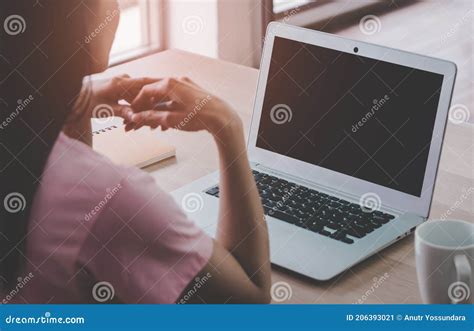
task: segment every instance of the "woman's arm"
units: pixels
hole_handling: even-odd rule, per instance
[[[270,299],[269,291],[270,287],[270,271],[268,235],[262,207],[254,179],[249,166],[242,127],[240,119],[235,119],[222,129],[215,137],[219,152],[220,166],[219,220],[217,236],[212,257],[207,265],[201,272],[201,277],[208,273],[212,275],[211,281],[200,289],[198,295],[191,298],[192,302],[223,302],[236,303],[240,302],[255,303],[268,303]]]
[[[220,202],[218,231],[211,259],[198,276],[211,275],[205,285],[200,288],[199,293],[190,299],[194,302],[227,302],[268,303],[270,299],[269,291],[271,283],[268,236],[263,210],[253,176],[248,161],[241,120],[227,104],[215,97],[210,95],[188,79],[178,79],[165,80],[146,86],[132,104],[132,108],[140,110],[148,109],[157,102],[167,102],[169,106],[165,111],[143,111],[130,116],[128,128],[138,128],[144,125],[154,127],[161,126],[165,129],[173,127],[190,131],[207,130],[213,135],[218,148],[220,163]],[[178,125],[192,112],[192,119],[184,128]],[[196,111],[196,100],[208,100],[205,106]]]

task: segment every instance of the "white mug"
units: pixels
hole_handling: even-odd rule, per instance
[[[417,227],[415,234],[415,248],[417,275],[421,296],[424,303],[437,304],[456,303],[473,303],[474,271],[474,224],[459,220],[435,220],[426,222]]]

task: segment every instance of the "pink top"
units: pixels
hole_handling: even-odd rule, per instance
[[[23,285],[11,302],[46,303],[76,303],[113,302],[136,303],[174,303],[185,288],[206,264],[212,252],[212,239],[204,234],[198,227],[183,214],[170,195],[161,190],[150,175],[136,168],[128,168],[116,165],[81,142],[72,139],[61,133],[48,160],[42,179],[33,203],[26,242],[26,257],[29,263],[20,280]]]

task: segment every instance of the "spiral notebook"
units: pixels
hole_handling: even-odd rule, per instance
[[[145,167],[176,155],[176,151],[175,147],[168,144],[157,138],[156,134],[151,129],[144,127],[138,130],[126,132],[123,125],[112,125],[93,132],[93,149],[111,159],[114,163],[130,166],[135,166],[141,168]]]

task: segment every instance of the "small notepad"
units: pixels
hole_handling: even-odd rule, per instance
[[[144,127],[138,130],[126,132],[123,125],[112,125],[110,126],[93,132],[93,149],[109,158],[114,162],[118,164],[142,168],[168,158],[175,156],[176,152],[175,147],[168,144],[157,138],[156,134],[151,129]]]

